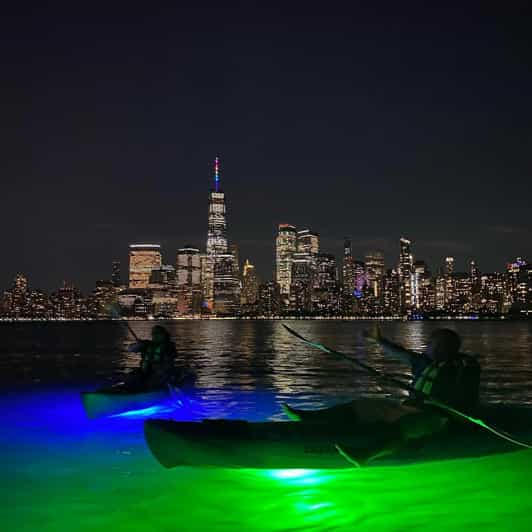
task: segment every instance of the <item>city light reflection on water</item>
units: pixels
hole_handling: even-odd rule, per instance
[[[141,427],[145,418],[153,415],[188,420],[210,417],[258,419],[282,419],[279,403],[286,401],[305,407],[314,407],[357,395],[398,394],[363,375],[354,376],[343,363],[307,349],[283,333],[278,322],[172,322],[168,328],[180,339],[180,357],[198,369],[198,389],[188,395],[181,406],[171,403],[92,422],[84,416],[78,392],[108,381],[111,374],[118,380],[137,360],[124,351],[129,339],[125,329],[110,324],[91,327],[62,325],[62,332],[26,328],[24,337],[10,342],[12,330],[0,329],[10,350],[2,357],[0,467],[3,472],[0,493],[4,503],[0,517],[7,530],[93,530],[97,528],[128,530],[164,529],[201,530],[394,530],[427,528],[441,530],[473,528],[488,530],[529,530],[532,525],[532,503],[529,493],[532,458],[530,451],[488,458],[399,467],[336,471],[302,470],[237,470],[163,469],[147,452]],[[482,392],[485,400],[532,403],[531,377],[530,324],[462,323],[450,325],[461,331],[467,350],[481,354],[484,367]],[[301,332],[395,373],[408,373],[402,366],[386,360],[374,347],[367,352],[357,334],[365,324],[322,322],[295,323]],[[386,323],[385,332],[416,350],[425,345],[434,324]],[[152,323],[134,323],[139,334],[147,334]]]

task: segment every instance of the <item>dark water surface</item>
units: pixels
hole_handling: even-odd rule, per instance
[[[138,357],[126,351],[132,337],[123,323],[0,324],[0,415],[1,521],[8,530],[93,530],[97,528],[125,530],[422,530],[447,530],[467,527],[488,530],[532,530],[532,501],[529,488],[532,470],[532,453],[527,451],[504,456],[402,467],[339,471],[234,471],[193,469],[164,470],[151,458],[142,438],[142,423],[147,414],[186,420],[213,417],[283,420],[279,404],[285,401],[310,408],[358,396],[400,396],[402,392],[355,371],[345,362],[307,347],[286,333],[278,321],[214,321],[175,321],[165,323],[179,346],[179,358],[195,368],[199,376],[197,388],[182,409],[164,405],[157,411],[95,421],[87,420],[79,402],[79,391],[115,381],[138,363]],[[532,324],[528,322],[463,322],[444,323],[462,334],[465,351],[478,354],[483,367],[482,396],[484,402],[532,403]],[[408,377],[408,368],[393,360],[385,359],[378,347],[366,347],[359,334],[372,323],[320,321],[299,321],[290,323],[296,330],[394,375]],[[384,334],[413,349],[423,350],[431,331],[443,323],[427,322],[392,322],[381,325]],[[147,336],[154,322],[131,323],[138,335]]]

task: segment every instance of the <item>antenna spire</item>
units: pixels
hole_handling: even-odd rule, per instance
[[[220,161],[218,156],[215,157],[214,166],[214,171],[215,191],[217,192],[219,191],[220,177]]]

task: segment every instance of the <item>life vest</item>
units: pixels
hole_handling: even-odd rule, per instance
[[[146,355],[150,362],[155,363],[159,363],[161,360],[161,345],[155,346],[151,345],[148,349]]]
[[[146,370],[150,369],[153,365],[163,365],[172,364],[175,353],[173,346],[173,344],[165,344],[155,345],[150,342],[144,350],[142,367]]]
[[[425,395],[429,396],[430,395],[435,382],[438,377],[439,373],[445,362],[433,362],[426,367],[418,378],[414,384],[414,390],[419,393]]]
[[[467,355],[460,355],[450,360],[439,362],[433,362],[424,369],[414,383],[414,389],[421,399],[428,396],[438,399],[452,406],[466,410],[475,408],[478,403],[480,376],[480,367],[476,359]]]

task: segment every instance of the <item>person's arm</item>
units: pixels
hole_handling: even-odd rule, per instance
[[[372,343],[380,345],[386,355],[399,359],[412,366],[418,363],[422,359],[427,359],[426,355],[409,350],[400,345],[393,342],[381,336],[379,329],[377,328],[372,331],[364,331],[364,336],[366,340]]]
[[[140,340],[138,341],[133,343],[128,346],[128,352],[135,352],[139,353],[143,352],[148,342],[148,341],[144,340]]]
[[[147,357],[147,351],[150,341],[148,340],[140,340],[129,347],[128,351],[140,353],[141,359],[139,365],[139,370],[143,371],[147,370],[150,362]]]

